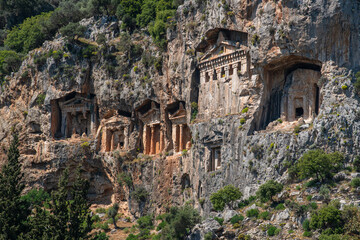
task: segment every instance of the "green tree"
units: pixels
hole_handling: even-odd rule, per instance
[[[316,177],[317,180],[323,181],[332,177],[332,172],[340,169],[343,163],[344,158],[341,154],[337,152],[329,154],[327,154],[322,150],[316,149],[318,150],[311,150],[305,153],[299,160],[296,165],[296,169],[298,170],[299,178],[303,179],[311,177]]]
[[[232,185],[228,185],[223,188],[218,191],[219,192],[214,193],[210,196],[210,200],[213,205],[214,209],[217,211],[222,211],[224,208],[226,204],[231,208],[232,208],[232,203],[236,200],[240,199],[242,196],[242,194],[239,189],[235,187]]]
[[[18,148],[19,144],[17,133],[13,133],[13,138],[7,154],[8,162],[2,168],[0,175],[0,239],[17,239],[21,232],[26,232],[26,221],[30,211],[28,210],[29,206],[25,200],[21,198],[21,194],[25,186],[21,182],[23,178],[23,174],[21,171],[21,165],[19,162],[20,153]]]
[[[257,198],[260,199],[261,202],[266,202],[270,200],[272,200],[273,196],[277,195],[276,194],[281,192],[283,188],[283,185],[279,183],[274,180],[270,180],[265,183],[266,184],[261,185],[256,193]]]
[[[168,213],[165,215],[164,220],[167,224],[164,227],[161,232],[161,239],[183,239],[188,231],[188,229],[192,229],[195,225],[201,221],[201,218],[199,214],[193,207],[187,204],[179,208],[177,207],[171,207]]]
[[[76,239],[85,239],[92,228],[91,229],[92,222],[91,217],[90,205],[87,198],[87,194],[89,189],[89,182],[81,177],[80,166],[77,170],[77,176],[75,181],[73,184],[71,192],[70,190],[71,201],[69,201],[69,225],[68,223],[69,229],[69,237]]]
[[[310,223],[310,228],[315,229],[325,230],[329,234],[336,234],[343,233],[344,222],[343,220],[341,211],[335,207],[331,205],[328,205],[312,213]]]
[[[15,27],[8,33],[7,37],[4,42],[6,46],[15,51],[20,52],[26,53],[31,50],[35,48],[40,47],[42,43],[46,40],[46,35],[44,32],[43,26],[42,24],[50,18],[52,12],[47,13],[43,13],[39,15],[26,19],[23,23],[18,26],[20,27]]]
[[[116,224],[116,216],[118,212],[119,208],[119,207],[118,203],[114,203],[113,206],[108,209],[108,215],[111,219],[112,218],[115,229],[117,229],[118,228]]]

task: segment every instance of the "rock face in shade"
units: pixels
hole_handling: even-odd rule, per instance
[[[91,184],[90,197],[94,203],[108,203],[120,200],[135,217],[145,212],[162,213],[166,206],[180,204],[191,200],[204,217],[211,213],[210,194],[230,183],[241,189],[245,197],[252,195],[263,182],[273,179],[286,183],[288,163],[292,163],[308,149],[321,148],[328,152],[342,151],[350,163],[360,152],[360,128],[359,99],[354,90],[354,73],[359,71],[360,57],[360,3],[356,1],[255,1],[233,0],[229,6],[231,15],[219,1],[212,0],[199,4],[188,0],[178,8],[176,16],[177,24],[167,30],[168,45],[166,51],[159,51],[147,34],[136,32],[131,35],[132,42],[142,48],[142,56],[134,56],[129,66],[127,55],[118,51],[115,44],[121,43],[120,22],[104,18],[85,19],[81,22],[88,30],[85,39],[77,40],[93,44],[99,34],[105,34],[109,46],[89,56],[81,56],[81,43],[73,43],[70,50],[64,39],[59,36],[33,51],[26,57],[19,71],[10,76],[0,95],[0,124],[1,162],[5,161],[5,150],[9,144],[11,128],[20,131],[22,161],[28,191],[32,187],[42,186],[47,190],[55,188],[58,178],[66,167],[73,169],[80,165]],[[35,59],[46,52],[64,50],[62,59],[49,58],[40,66]],[[136,200],[131,193],[142,187],[150,194],[145,201]],[[119,184],[118,177],[131,176],[131,184]],[[113,66],[108,56],[117,56],[118,64]],[[293,132],[297,125],[301,130],[297,135]],[[38,100],[45,96],[44,103]]]

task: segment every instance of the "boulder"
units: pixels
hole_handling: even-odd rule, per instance
[[[224,210],[223,217],[225,223],[229,222],[231,218],[238,214],[238,212],[234,210],[226,210],[225,212]]]

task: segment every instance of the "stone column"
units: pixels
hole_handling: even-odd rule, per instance
[[[225,66],[224,68],[225,72],[225,79],[227,80],[229,77],[229,66]]]
[[[206,79],[206,75],[205,77],[206,73],[203,69],[200,73],[200,84],[204,84]]]
[[[159,153],[162,152],[164,143],[163,134],[163,132],[161,128],[160,129],[160,140]]]
[[[124,149],[128,149],[129,141],[129,126],[125,126],[127,127],[124,127],[124,133],[123,131],[124,137]]]
[[[144,153],[145,154],[149,154],[150,152],[150,130],[149,126],[145,125],[144,124],[143,137]]]
[[[218,80],[222,79],[221,78],[221,68],[217,68],[219,69],[216,69],[217,79]]]
[[[155,135],[155,127],[153,124],[151,127],[151,131],[150,146],[150,155],[153,154],[157,153],[156,152],[156,148]]]
[[[177,134],[176,136],[177,130],[176,132],[177,128],[177,125],[173,124],[172,127],[172,134],[173,148],[176,153],[177,145]]]
[[[182,151],[184,148],[185,150],[183,142],[184,126],[183,124],[180,124],[180,128],[179,139],[179,151]]]

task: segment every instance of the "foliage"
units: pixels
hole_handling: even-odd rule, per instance
[[[125,172],[121,172],[123,173],[120,173],[118,177],[118,181],[119,185],[123,186],[124,184],[129,188],[131,187],[133,183],[132,180],[131,175]]]
[[[8,162],[4,165],[2,167],[0,175],[0,239],[14,239],[27,229],[26,219],[29,214],[28,206],[29,206],[27,201],[21,198],[21,194],[25,186],[21,182],[23,178],[23,174],[21,171],[21,165],[19,161],[20,154],[18,149],[19,143],[17,134],[13,133],[12,140],[7,154]]]
[[[49,212],[40,206],[36,206],[32,216],[29,220],[29,224],[31,225],[31,230],[24,235],[24,239],[84,239],[88,237],[88,235],[92,228],[92,221],[90,215],[90,206],[87,200],[87,194],[89,187],[89,182],[81,178],[80,170],[78,167],[76,179],[71,188],[68,188],[68,182],[69,174],[67,168],[64,172],[59,181],[57,190],[52,192],[51,197]]]
[[[228,185],[223,188],[221,188],[218,192],[214,193],[210,196],[210,200],[213,205],[214,209],[217,211],[222,211],[224,208],[226,203],[229,207],[232,207],[231,204],[234,201],[240,199],[242,196],[242,194],[239,189],[235,187],[232,185]]]
[[[268,236],[274,236],[278,234],[279,232],[279,230],[277,229],[278,228],[272,225],[269,225],[267,231]]]
[[[26,53],[31,50],[40,46],[46,40],[46,36],[44,33],[44,28],[42,25],[42,23],[48,20],[53,12],[48,13],[43,13],[37,16],[29,18],[19,25],[19,27],[15,27],[10,31],[8,33],[7,37],[4,42],[6,46],[15,51],[20,52]]]
[[[107,213],[110,218],[112,218],[115,229],[117,229],[116,220],[115,218],[119,209],[119,205],[116,203],[114,203],[112,207],[109,208]]]
[[[50,200],[50,195],[45,191],[41,188],[39,189],[33,189],[29,191],[26,195],[22,196],[22,199],[26,201],[29,205],[40,205],[44,202]]]
[[[8,75],[12,72],[14,72],[18,71],[18,70],[21,65],[22,59],[22,55],[19,54],[14,51],[8,50],[2,50],[4,51],[0,51],[0,81],[1,81],[3,76]]]
[[[360,95],[360,71],[358,71],[355,75],[355,80],[354,87],[357,94]]]
[[[310,227],[310,221],[307,219],[305,219],[302,224],[303,229],[306,231],[310,231],[311,230]]]
[[[270,200],[272,200],[273,196],[277,195],[276,194],[281,192],[283,188],[283,185],[279,183],[274,180],[270,180],[265,183],[266,184],[261,185],[256,193],[256,195],[261,202],[266,202]]]
[[[360,157],[358,156],[356,156],[353,163],[354,168],[356,172],[360,172]],[[0,63],[1,65],[1,61]]]
[[[270,220],[271,218],[271,213],[267,211],[265,211],[259,214],[259,218],[263,219],[264,220]]]
[[[214,216],[214,220],[215,220],[221,225],[223,225],[224,219],[223,218],[215,217]]]
[[[234,224],[244,220],[244,217],[241,215],[237,215],[233,216],[230,220],[231,223]]]
[[[277,210],[285,210],[285,207],[283,203],[278,204],[275,208]]]
[[[162,239],[183,239],[188,231],[188,229],[192,229],[195,225],[201,221],[201,218],[199,214],[193,207],[188,204],[181,207],[171,207],[166,215],[165,213],[164,221],[167,223],[160,233]]]
[[[247,199],[243,200],[239,202],[238,207],[238,208],[242,208],[249,205],[250,203],[256,200],[256,196],[251,196]]]
[[[322,150],[316,149],[318,150],[310,150],[307,152],[300,158],[295,167],[297,170],[300,178],[303,179],[312,177],[316,177],[317,180],[323,181],[332,177],[331,173],[340,170],[344,161],[344,158],[342,154],[338,152],[327,154]]]
[[[360,187],[360,178],[354,178],[353,180],[352,178],[351,185],[351,186],[355,188]]]
[[[131,195],[138,203],[141,202],[146,202],[149,195],[149,194],[144,187],[136,187],[134,191],[131,194]]]
[[[311,217],[310,226],[311,229],[317,229],[326,230],[328,234],[329,233],[337,234],[339,233],[343,233],[343,229],[344,221],[343,222],[341,211],[333,206],[329,205],[328,205],[312,213]]]
[[[39,106],[43,105],[46,97],[46,96],[47,95],[42,93],[38,95],[36,99],[36,102]]]
[[[106,234],[105,232],[100,232],[96,234],[92,239],[93,240],[108,240],[109,238]]]
[[[86,29],[86,27],[79,24],[80,23],[75,23],[71,22],[69,24],[61,28],[60,27],[60,32],[62,35],[63,36],[69,38],[67,39],[72,39],[76,37],[76,36],[81,37],[83,36]]]
[[[344,228],[345,232],[352,235],[360,235],[360,211],[358,207],[350,205],[351,206],[347,205],[346,207],[345,205],[342,211],[342,217],[345,223]]]
[[[195,120],[198,113],[198,104],[196,102],[192,102],[191,105],[191,110],[192,112],[191,117],[191,121],[194,121]]]
[[[246,216],[249,217],[253,217],[257,218],[259,215],[259,210],[255,208],[254,209],[250,209],[246,211]]]

